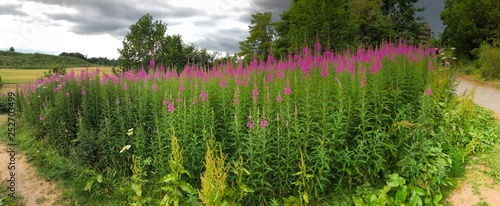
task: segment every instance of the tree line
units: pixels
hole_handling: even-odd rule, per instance
[[[373,46],[385,41],[397,40],[401,39],[411,42],[418,43],[425,30],[426,25],[421,17],[416,17],[416,13],[424,10],[424,8],[417,8],[414,4],[419,0],[360,0],[338,1],[316,0],[293,0],[291,7],[280,14],[280,21],[271,22],[272,12],[256,12],[252,17],[249,28],[250,37],[239,43],[241,52],[239,54],[249,60],[254,54],[265,59],[271,52],[275,56],[283,56],[296,51],[306,45],[312,48],[317,41],[323,46],[323,50],[343,50],[347,48],[355,48],[360,45]]]
[[[118,60],[114,59],[109,59],[106,57],[94,57],[88,58],[87,55],[84,55],[78,52],[63,52],[58,55],[60,56],[66,56],[79,58],[88,62],[92,64],[102,65],[109,66],[117,66],[118,64]]]
[[[235,62],[242,58],[247,63],[255,56],[264,61],[270,54],[279,58],[298,51],[305,46],[320,51],[343,51],[347,48],[356,50],[359,46],[368,47],[375,47],[384,41],[393,42],[402,40],[408,43],[418,44],[429,35],[427,30],[429,26],[417,13],[425,10],[414,5],[419,0],[345,0],[341,1],[319,0],[292,0],[291,6],[280,14],[280,20],[272,22],[272,12],[256,12],[251,15],[251,21],[249,27],[249,36],[243,41],[239,42],[240,52],[232,56],[228,54],[224,57],[220,58],[218,53],[211,53],[192,44],[185,44],[180,35],[166,35],[167,24],[159,20],[153,21],[153,17],[149,14],[144,15],[134,24],[129,27],[130,31],[123,40],[123,47],[118,50],[120,54],[118,64],[122,70],[139,69],[149,69],[152,60],[158,65],[174,68],[179,72],[188,64],[195,64],[209,68],[224,61],[230,61]],[[445,9],[441,14],[441,18],[446,27],[439,42],[440,46],[456,46],[458,51],[464,56],[472,57],[482,42],[498,42],[500,19],[500,1],[490,0],[445,0]],[[317,41],[321,45],[314,45]]]

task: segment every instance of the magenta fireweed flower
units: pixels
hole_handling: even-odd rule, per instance
[[[40,121],[44,121],[44,117],[41,117],[40,115],[39,119]]]
[[[248,121],[247,126],[248,127],[251,129],[254,129],[254,125],[252,121]]]
[[[259,94],[257,89],[253,89],[252,92],[252,97],[253,101],[256,101],[258,97],[258,93]]]
[[[233,104],[236,105],[238,104],[238,99],[236,98],[233,99]]]
[[[86,95],[86,91],[83,89],[81,93],[82,93],[83,97],[84,96]]]
[[[271,73],[269,73],[267,78],[268,82],[272,83],[274,80],[274,75]]]
[[[362,86],[360,87],[364,87],[365,85],[365,81],[361,81],[360,85]]]
[[[168,110],[166,111],[170,112],[174,112],[174,103],[169,103],[167,107],[168,107]]]
[[[66,97],[69,98],[70,97],[70,93],[68,92],[66,92]]]
[[[428,68],[430,71],[434,70],[433,64],[431,60],[429,60],[428,63]]]
[[[263,130],[268,124],[267,120],[263,119],[260,121],[260,126]]]
[[[163,106],[167,106],[168,105],[168,101],[166,100],[167,99],[163,100],[163,104],[162,102]]]
[[[225,80],[220,80],[219,86],[222,88],[226,88],[227,84]]]
[[[155,92],[159,89],[158,88],[155,82],[152,86],[152,91]]]
[[[424,94],[424,95],[428,96],[432,95],[432,89],[429,87],[428,87]]]
[[[286,95],[290,95],[292,91],[290,87],[285,87],[284,90],[284,94]]]
[[[124,83],[123,88],[126,92],[128,89],[128,84],[126,83]]]
[[[202,102],[207,101],[208,97],[207,96],[207,92],[206,94],[203,90],[200,94],[200,101]]]
[[[280,94],[278,94],[277,98],[277,102],[281,102],[282,100],[282,98]]]
[[[81,110],[80,112],[79,107],[77,111],[77,116],[81,116]]]
[[[150,66],[151,68],[155,68],[156,65],[154,59],[151,59],[150,62]]]
[[[184,85],[180,85],[179,89],[179,93],[180,92],[184,91],[185,87],[184,89]]]
[[[326,78],[327,76],[328,78],[328,70],[326,69],[322,69],[321,74],[321,76]]]

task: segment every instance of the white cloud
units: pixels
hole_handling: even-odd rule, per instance
[[[253,0],[215,0],[211,1],[191,0],[165,1],[119,0],[89,0],[85,1],[73,0],[2,0],[0,7],[3,11],[0,15],[0,48],[8,48],[12,46],[18,50],[30,50],[45,51],[49,53],[74,52],[79,52],[90,57],[104,56],[110,58],[118,58],[117,49],[121,47],[121,42],[128,31],[128,27],[146,13],[151,13],[155,19],[167,23],[167,34],[180,34],[185,43],[194,43],[211,51],[234,52],[238,51],[238,42],[244,40],[248,34],[248,27],[251,13],[272,10],[276,13],[287,8],[291,4],[291,0],[277,0],[273,1]]]

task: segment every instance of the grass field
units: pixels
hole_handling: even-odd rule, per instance
[[[31,69],[6,69],[0,68],[0,75],[2,78],[2,82],[5,84],[14,84],[18,83],[22,84],[30,82],[35,80],[38,78],[43,77],[44,73],[48,71],[49,70]],[[85,69],[85,67],[79,67],[75,68],[67,68],[67,72],[71,72],[73,70],[76,72],[80,72],[80,71]],[[112,68],[110,67],[99,67],[100,71],[106,73],[111,73]],[[89,67],[89,70],[93,70],[97,67]]]

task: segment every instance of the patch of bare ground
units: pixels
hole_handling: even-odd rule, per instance
[[[9,171],[7,167],[11,161],[11,157],[8,151],[12,147],[2,142],[0,145],[0,182],[7,182],[11,177],[11,172],[15,172],[15,197],[22,197],[21,201],[23,205],[30,206],[43,206],[58,205],[62,203],[57,201],[61,195],[61,192],[56,183],[48,181],[38,175],[38,171],[27,162],[27,158],[23,153],[16,150],[15,157],[15,170]],[[7,115],[0,115],[0,126],[6,123],[7,119]],[[0,198],[11,198],[9,196]]]

